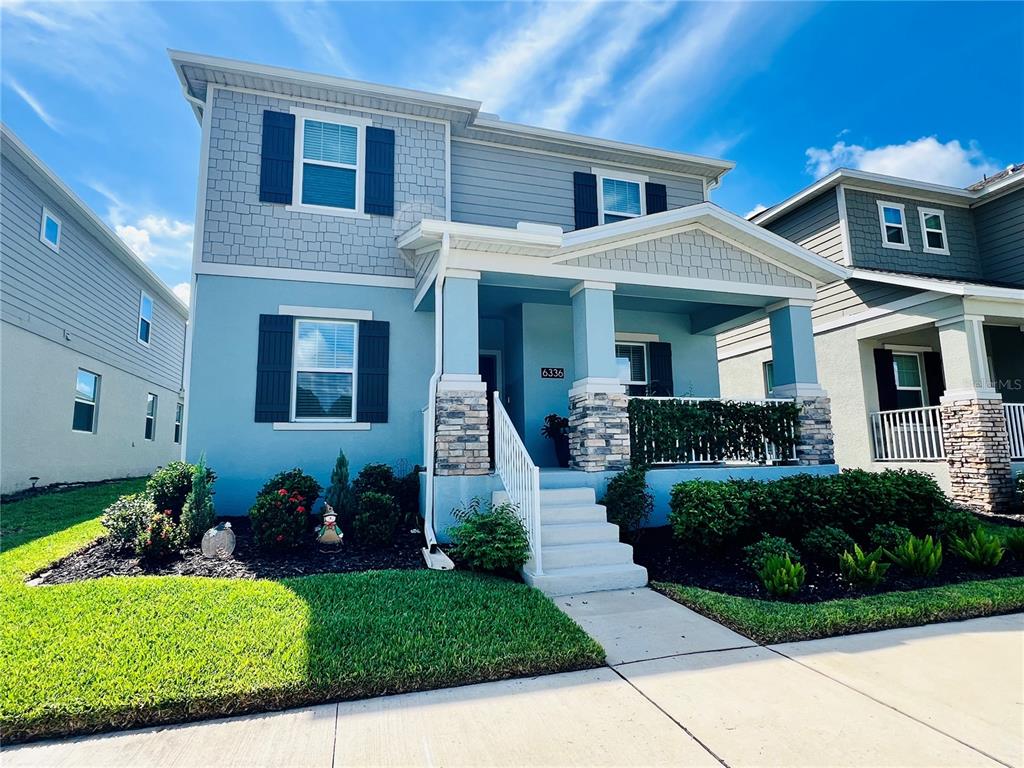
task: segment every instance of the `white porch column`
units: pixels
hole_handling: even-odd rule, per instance
[[[773,377],[772,397],[793,398],[800,408],[799,433],[796,448],[796,460],[804,465],[834,464],[834,451],[830,399],[818,382],[810,301],[786,300],[768,307],[772,351]]]
[[[630,454],[627,400],[624,386],[619,382],[614,350],[615,338],[613,284],[584,281],[571,290],[572,304],[575,380],[569,393],[570,427],[570,463],[573,468],[589,471],[626,468]]]
[[[946,388],[941,398],[943,439],[954,501],[983,512],[999,511],[1011,504],[1013,495],[1009,443],[1001,397],[989,379],[986,348],[983,330],[984,317],[967,314],[937,322]]]
[[[442,318],[442,375],[438,384],[435,411],[435,469],[437,475],[481,475],[490,472],[489,437],[489,406],[487,402],[486,387],[479,374],[479,311],[478,302],[479,272],[453,269],[446,272],[443,289]]]

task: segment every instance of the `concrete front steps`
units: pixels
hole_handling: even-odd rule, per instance
[[[524,580],[550,596],[639,587],[647,585],[647,569],[633,563],[631,546],[619,542],[618,527],[607,520],[605,507],[597,504],[593,488],[561,488],[540,490],[541,550],[543,573],[539,575],[524,571]],[[499,503],[508,499],[504,490],[493,493],[493,503]]]

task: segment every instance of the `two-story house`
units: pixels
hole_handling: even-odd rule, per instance
[[[529,529],[533,556],[527,577],[549,590],[639,585],[647,578],[594,501],[609,477],[628,464],[631,448],[629,396],[719,397],[716,333],[770,315],[776,358],[776,395],[799,402],[804,427],[790,466],[757,467],[768,475],[801,470],[835,472],[827,437],[828,400],[817,381],[809,310],[818,287],[845,278],[846,268],[713,205],[707,196],[733,164],[725,161],[509,123],[482,112],[476,101],[174,51],[172,61],[202,130],[188,381],[186,456],[194,460],[204,451],[218,474],[218,510],[244,515],[265,478],[295,465],[326,482],[340,447],[356,470],[370,462],[422,464],[427,545],[444,532],[452,507],[473,497],[508,492]],[[687,471],[718,477],[752,470],[718,465],[661,470],[655,488],[662,523],[670,485]],[[558,470],[554,443],[540,432],[551,413],[570,418],[570,468]]]
[[[188,310],[170,289],[50,170],[4,125],[0,130],[0,211],[0,417],[2,424],[0,487],[5,494],[34,486],[143,475],[180,456],[183,431],[183,362]]]
[[[1014,166],[964,190],[848,169],[838,170],[756,217],[752,221],[850,269],[850,279],[822,288],[811,310],[821,384],[832,396],[836,459],[843,466],[879,469],[903,466],[931,472],[956,500],[986,511],[1006,506],[1011,496],[1011,462],[1024,462],[1024,166]],[[719,353],[723,394],[740,397],[773,390],[775,368],[766,323],[758,322],[719,335]]]

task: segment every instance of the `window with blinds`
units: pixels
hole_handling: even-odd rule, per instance
[[[357,349],[357,323],[345,321],[306,320],[298,319],[296,323],[293,372],[293,388],[294,420],[353,421],[354,417]]]
[[[359,130],[357,126],[307,119],[303,119],[301,199],[302,204],[355,210],[357,206],[357,179],[359,155]]]

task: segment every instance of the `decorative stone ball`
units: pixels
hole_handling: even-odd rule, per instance
[[[201,542],[201,551],[204,557],[212,559],[216,558],[227,559],[231,557],[236,545],[236,538],[229,522],[224,522],[208,530],[204,535]]]

